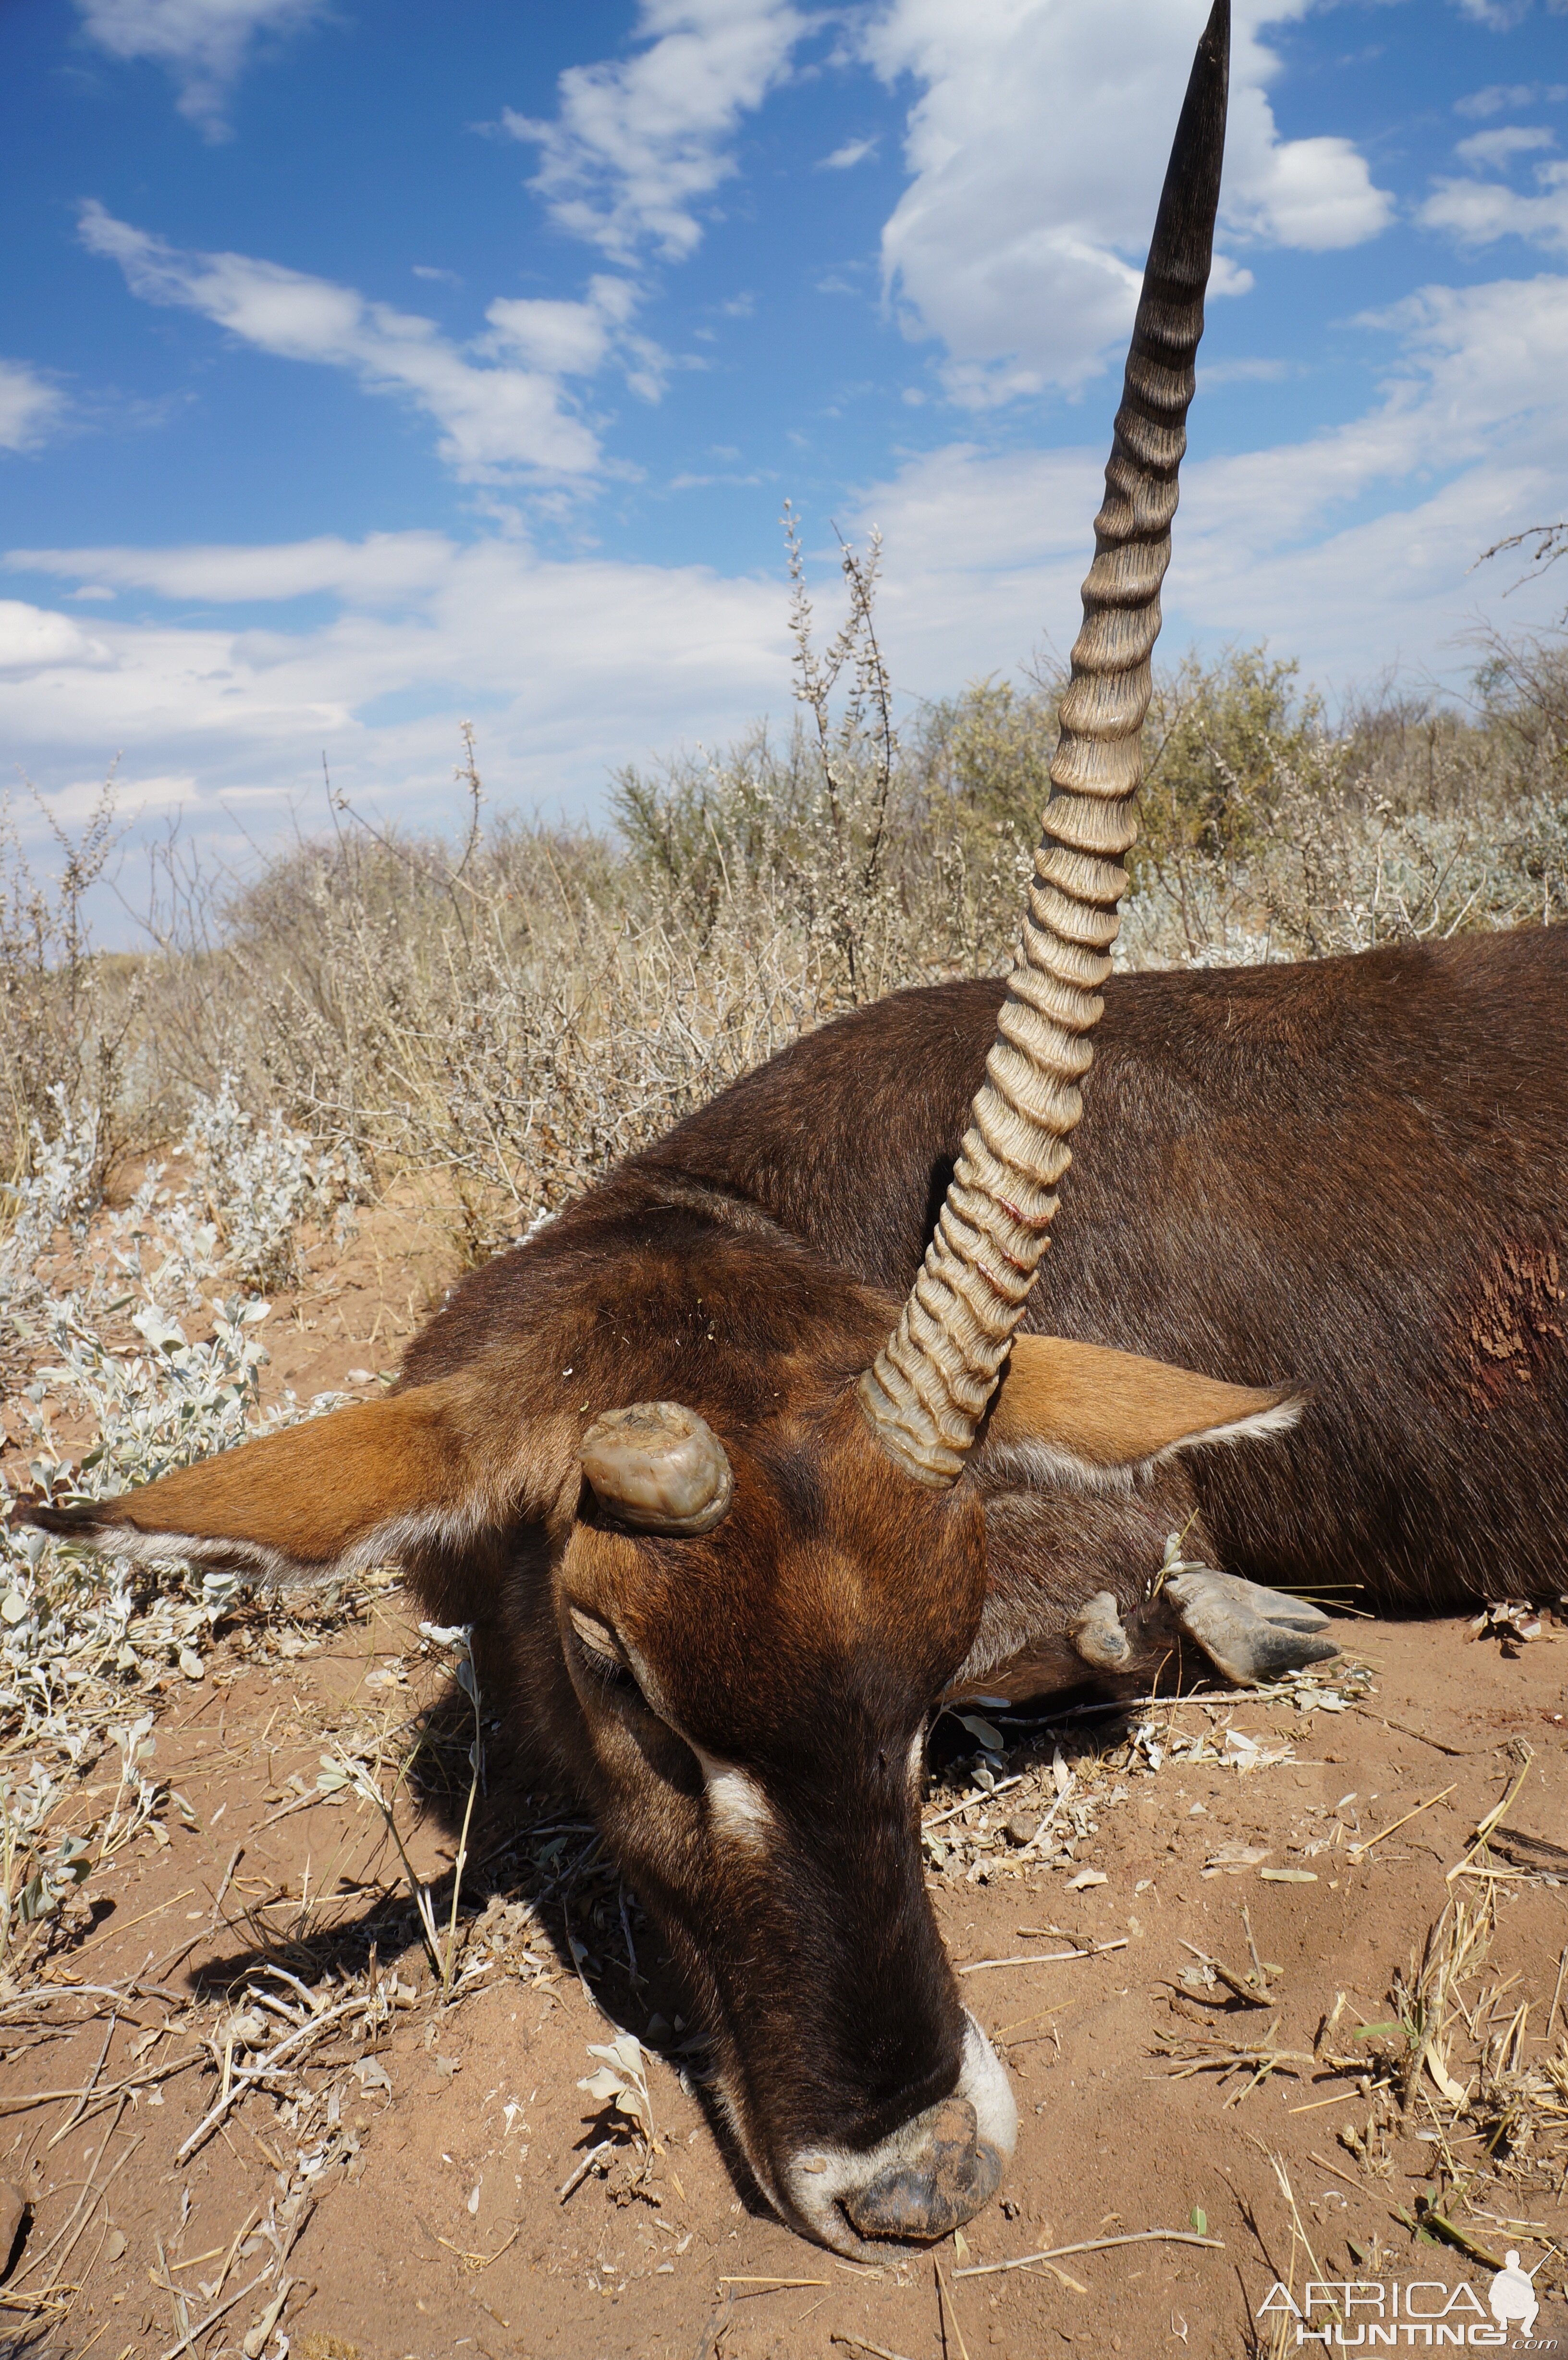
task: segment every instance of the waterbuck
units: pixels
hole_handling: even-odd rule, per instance
[[[679,1961],[714,2038],[715,2086],[755,2179],[786,2219],[840,2252],[951,2231],[996,2188],[1017,2129],[1007,2074],[960,2001],[922,1881],[918,1817],[925,1733],[944,1699],[1029,1695],[1090,1677],[1138,1682],[1186,1648],[1242,1682],[1332,1655],[1324,1617],[1281,1586],[1358,1581],[1364,1604],[1454,1605],[1502,1578],[1513,1592],[1556,1591],[1568,1515],[1561,1224],[1567,1129],[1563,1052],[1568,935],[1541,931],[1293,967],[1108,978],[1213,234],[1224,137],[1229,10],[1216,0],[1186,93],[1139,303],[1019,956],[1010,978],[901,993],[803,1040],[608,1175],[530,1240],[467,1279],[411,1347],[398,1387],[111,1500],[27,1511],[35,1524],[115,1553],[309,1577],[398,1557],[430,1614],[472,1625],[482,1689],[532,1767],[584,1799]],[[1201,1566],[1160,1579],[1171,1531]],[[1080,1164],[1041,1267],[1075,1129]]]

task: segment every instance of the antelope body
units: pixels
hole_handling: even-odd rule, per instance
[[[1107,979],[1219,181],[1228,16],[1217,0],[1190,82],[1146,276],[1019,961],[1010,978],[901,994],[823,1029],[737,1085],[463,1285],[410,1349],[399,1388],[110,1500],[24,1513],[108,1552],[308,1577],[399,1556],[430,1613],[473,1625],[479,1683],[536,1785],[551,1776],[583,1799],[681,1965],[715,2039],[716,2087],[751,2171],[787,2220],[839,2250],[947,2233],[995,2191],[1017,2131],[1007,2077],[959,1998],[925,1891],[918,1840],[924,1732],[939,1701],[1146,1677],[1184,1648],[1244,1681],[1333,1654],[1323,1614],[1274,1585],[1359,1583],[1358,1604],[1453,1605],[1489,1586],[1553,1594],[1568,1524],[1561,1442],[1568,1397],[1558,1238],[1563,1189],[1568,935],[1539,932],[1297,967]],[[1078,1170],[1041,1269],[1073,1130]],[[1159,1579],[1173,1529],[1189,1569]]]

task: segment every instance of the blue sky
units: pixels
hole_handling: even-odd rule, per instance
[[[789,701],[779,509],[791,497],[831,603],[833,528],[886,536],[885,637],[909,703],[1070,644],[1127,330],[1168,141],[1205,0],[468,0],[441,10],[380,0],[11,0],[0,13],[0,126],[10,191],[0,269],[0,752],[72,817],[118,753],[123,808],[145,829],[169,816],[229,852],[321,821],[321,758],[356,800],[419,825],[449,814],[459,719],[473,716],[492,797],[554,813],[593,813],[616,765],[725,738]],[[1568,510],[1568,13],[1551,0],[1239,0],[1223,234],[1167,605],[1165,652],[1266,636],[1333,694],[1383,675],[1462,686],[1475,618],[1546,621],[1566,593],[1552,579],[1504,599],[1513,572],[1469,569],[1488,541]]]

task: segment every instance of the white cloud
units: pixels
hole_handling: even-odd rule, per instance
[[[227,137],[226,100],[259,36],[283,35],[302,27],[323,14],[325,0],[75,0],[88,35],[102,48],[122,60],[147,60],[165,67],[178,83],[180,110],[212,139]]]
[[[1554,146],[1554,135],[1548,126],[1503,126],[1472,135],[1458,143],[1454,153],[1474,169],[1506,170],[1513,157]]]
[[[65,406],[62,395],[28,363],[0,359],[0,450],[21,452],[36,448],[62,416]]]
[[[1455,113],[1475,118],[1486,119],[1498,113],[1540,103],[1555,104],[1568,98],[1568,84],[1530,83],[1487,86],[1455,102]]]
[[[702,240],[702,204],[737,169],[728,147],[744,114],[756,109],[782,77],[809,23],[788,0],[641,0],[637,37],[649,44],[626,60],[569,68],[559,79],[559,115],[548,123],[505,111],[505,126],[517,139],[539,146],[541,163],[531,182],[559,225],[623,262],[648,245],[671,260],[690,255]]]
[[[876,155],[878,143],[875,137],[852,138],[819,160],[819,169],[848,169]]]
[[[1402,348],[1377,404],[1363,417],[1289,449],[1214,461],[1193,471],[1203,530],[1238,547],[1289,546],[1332,522],[1340,504],[1365,500],[1380,486],[1414,486],[1474,469],[1537,467],[1543,481],[1562,469],[1568,420],[1568,278],[1543,275],[1528,280],[1500,280],[1468,288],[1428,287],[1361,325],[1397,334]],[[1451,552],[1466,567],[1475,552]]]
[[[310,825],[322,750],[355,801],[434,825],[445,809],[457,721],[475,713],[493,797],[566,812],[593,809],[615,767],[695,739],[719,745],[759,712],[788,712],[789,650],[782,581],[602,560],[547,561],[516,540],[462,545],[434,532],[279,545],[14,552],[8,563],[35,595],[0,604],[0,737],[42,784],[71,790],[123,746],[128,805],[152,814],[184,797],[196,830],[226,829],[220,798],[243,806],[251,835],[282,834],[296,800]],[[1362,328],[1394,344],[1385,384],[1363,415],[1304,441],[1188,465],[1176,531],[1166,646],[1174,653],[1191,635],[1271,639],[1327,685],[1364,680],[1394,659],[1451,675],[1465,662],[1455,639],[1480,606],[1508,585],[1467,571],[1482,546],[1568,505],[1568,276],[1430,289]],[[1106,443],[1106,420],[1092,446],[1001,455],[962,445],[920,456],[863,497],[860,515],[883,526],[889,557],[881,623],[898,689],[933,697],[1021,660],[1045,633],[1064,651],[1073,634]],[[221,611],[201,621],[61,613],[33,588],[37,578]],[[1504,621],[1546,620],[1561,600],[1547,583],[1498,608]],[[308,595],[332,600],[331,619],[289,628],[281,603]],[[220,609],[278,602],[278,624],[241,628]]]
[[[632,333],[629,323],[639,299],[639,290],[627,279],[600,274],[591,280],[586,301],[543,299],[496,299],[486,310],[494,332],[488,345],[498,354],[512,349],[526,364],[550,376],[594,375],[617,350],[626,366],[626,379],[632,390],[647,400],[657,400],[662,392],[670,363],[658,344]]]
[[[0,600],[0,738],[46,790],[71,789],[122,748],[125,812],[148,816],[183,802],[193,832],[219,836],[245,856],[223,806],[239,805],[256,840],[284,833],[298,804],[308,826],[318,816],[321,754],[355,802],[432,825],[447,807],[458,722],[474,716],[487,783],[495,801],[574,814],[594,807],[614,768],[695,739],[720,745],[764,709],[788,705],[789,647],[783,583],[722,577],[704,568],[541,559],[522,542],[489,539],[463,548],[443,536],[418,533],[280,546],[13,552],[9,567],[190,600],[245,604],[325,593],[338,603],[332,619],[298,628],[61,615],[45,603]]]
[[[1448,675],[1465,660],[1455,642],[1484,601],[1506,586],[1468,572],[1480,550],[1505,533],[1568,507],[1568,278],[1543,277],[1465,289],[1429,288],[1367,328],[1398,336],[1399,351],[1377,400],[1363,416],[1306,441],[1187,465],[1166,595],[1167,648],[1179,649],[1191,632],[1272,640],[1327,683],[1363,681],[1397,659]],[[1104,448],[995,457],[962,445],[915,462],[861,504],[887,536],[888,590],[883,632],[900,685],[932,693],[961,666],[978,673],[1015,659],[1041,629],[1063,654],[1077,628],[1077,590],[1090,551]],[[1546,620],[1561,603],[1543,588],[1533,610],[1523,594],[1501,612],[1504,622]]]
[[[597,371],[614,348],[622,348],[635,390],[654,397],[664,355],[626,328],[637,294],[626,280],[605,276],[593,279],[587,300],[581,303],[497,300],[489,307],[490,334],[465,349],[452,343],[429,320],[367,299],[355,290],[266,261],[233,254],[188,252],[114,218],[94,202],[81,212],[81,235],[90,251],[118,262],[133,293],[148,301],[194,310],[244,342],[273,355],[350,369],[368,391],[399,395],[428,414],[441,429],[440,455],[463,481],[495,483],[517,474],[582,479],[603,464],[597,436],[564,406],[562,377]]]
[[[862,56],[889,86],[909,76],[923,86],[909,115],[905,150],[912,180],[883,232],[884,281],[897,290],[909,333],[939,337],[946,347],[944,382],[954,399],[981,408],[1052,385],[1078,388],[1126,339],[1169,139],[1205,11],[1203,0],[1099,0],[1092,9],[1057,0],[881,0],[858,30]],[[506,114],[506,127],[542,150],[534,182],[558,224],[625,262],[649,244],[671,259],[690,256],[702,238],[703,202],[737,169],[733,150],[740,122],[784,77],[811,20],[786,0],[643,0],[637,30],[646,45],[628,59],[571,68],[561,77],[559,114],[548,123]],[[1258,39],[1259,25],[1300,16],[1312,0],[1242,0],[1234,46],[1226,211],[1233,235],[1323,252],[1377,235],[1393,209],[1349,139],[1330,135],[1282,141],[1264,91],[1279,62]],[[1216,257],[1211,293],[1245,293],[1251,275],[1225,254]],[[819,160],[821,169],[849,169],[876,151],[870,137],[851,139]]]
[[[1468,169],[1468,177],[1439,176],[1416,217],[1422,225],[1443,232],[1463,246],[1475,248],[1513,235],[1550,250],[1568,248],[1568,163],[1541,160],[1533,167],[1533,193],[1509,187],[1504,179],[1517,159],[1554,147],[1556,135],[1547,126],[1509,125],[1475,133],[1457,143],[1455,155]],[[1568,96],[1568,86],[1498,86],[1460,102],[1458,112],[1486,115],[1538,97],[1552,99]]]
[[[1256,356],[1200,363],[1199,375],[1200,384],[1206,388],[1238,383],[1277,383],[1302,371],[1300,365],[1278,358]]]
[[[41,667],[69,666],[74,670],[102,665],[111,661],[109,649],[103,641],[89,636],[70,617],[16,601],[0,599],[0,673],[31,674]]]
[[[955,399],[979,406],[1051,385],[1078,388],[1126,339],[1176,114],[1206,11],[1204,0],[1101,0],[1092,8],[1029,0],[891,0],[864,35],[868,60],[888,83],[909,75],[924,86],[909,112],[905,149],[913,178],[883,232],[884,275],[902,302],[910,333],[941,337],[947,349],[946,384]],[[1308,0],[1255,0],[1239,11],[1234,43],[1225,216],[1236,235],[1320,251],[1375,236],[1391,215],[1391,199],[1373,185],[1365,161],[1345,138],[1279,139],[1264,90],[1278,63],[1257,38],[1259,24],[1301,15]],[[1217,257],[1213,292],[1243,291],[1251,279],[1224,257]]]
[[[1500,32],[1512,29],[1530,13],[1530,0],[1457,0],[1463,15],[1492,30]]]
[[[1422,225],[1447,233],[1461,246],[1476,248],[1512,235],[1549,250],[1568,248],[1568,162],[1537,164],[1535,169],[1536,193],[1524,195],[1500,181],[1441,177],[1416,216]]]
[[[1393,197],[1373,185],[1367,165],[1347,138],[1327,135],[1281,142],[1276,136],[1271,111],[1259,90],[1244,91],[1231,120],[1236,127],[1229,146],[1235,171],[1225,210],[1228,223],[1279,246],[1313,252],[1345,249],[1377,236],[1393,217]]]
[[[147,550],[119,548],[10,551],[4,563],[13,572],[42,573],[67,581],[88,581],[93,596],[110,596],[121,589],[142,589],[171,601],[213,604],[267,603],[325,594],[369,609],[400,608],[439,587],[450,572],[452,544],[438,532],[370,533],[360,542],[326,535],[307,541],[259,546],[212,544]]]
[[[612,322],[611,306],[566,300],[539,299],[497,299],[487,311],[498,343],[511,346],[527,365],[550,375],[594,373],[603,364],[608,350]],[[621,279],[599,279],[593,286],[632,293],[627,282]]]

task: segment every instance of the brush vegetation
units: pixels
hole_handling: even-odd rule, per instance
[[[1059,679],[982,682],[896,726],[875,627],[876,545],[844,558],[848,616],[822,650],[793,551],[796,723],[781,734],[761,726],[726,752],[619,774],[606,828],[548,826],[487,809],[470,732],[458,770],[469,817],[461,842],[372,827],[337,799],[323,834],[275,853],[245,880],[209,875],[176,836],[153,856],[140,953],[95,954],[82,912],[114,839],[109,795],[46,886],[30,874],[9,823],[0,905],[0,1146],[16,1201],[70,1129],[85,1197],[101,1191],[116,1161],[179,1136],[197,1098],[229,1098],[264,1121],[277,1116],[376,1184],[413,1170],[431,1177],[463,1258],[478,1259],[758,1061],[841,1011],[905,985],[1005,969],[1012,954],[1053,749]],[[1125,967],[1201,966],[1317,956],[1388,942],[1561,919],[1568,909],[1568,641],[1550,637],[1489,643],[1466,710],[1387,694],[1332,719],[1290,662],[1253,646],[1160,673],[1147,727],[1148,778],[1118,956]]]

